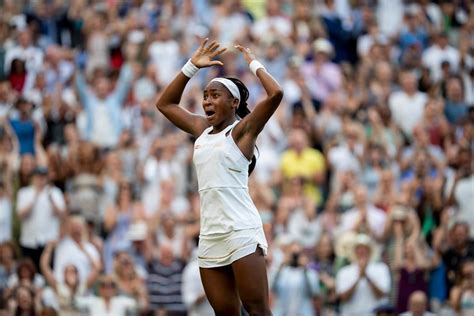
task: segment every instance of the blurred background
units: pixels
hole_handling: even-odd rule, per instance
[[[474,179],[473,175],[474,97],[474,6],[470,0],[407,1],[397,0],[44,0],[1,0],[0,25],[0,315],[213,315],[199,280],[196,251],[199,228],[199,199],[192,161],[193,139],[170,124],[153,106],[163,89],[175,76],[205,36],[217,40],[230,49],[220,57],[225,66],[203,69],[188,83],[181,105],[196,113],[202,113],[202,88],[215,76],[238,76],[250,89],[250,109],[264,96],[264,91],[241,56],[232,47],[235,42],[250,48],[285,90],[284,100],[257,140],[258,164],[249,181],[249,191],[260,212],[270,249],[267,261],[273,315],[474,315]]]

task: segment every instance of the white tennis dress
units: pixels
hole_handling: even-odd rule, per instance
[[[250,197],[248,190],[248,168],[250,161],[245,157],[236,144],[231,134],[231,130],[238,122],[238,120],[217,134],[209,134],[214,127],[207,128],[195,142],[193,160],[196,169],[199,189],[201,214],[200,233],[198,252],[199,267],[208,268],[228,265],[237,260],[254,252],[257,246],[261,247],[265,255],[268,247],[258,211]]]

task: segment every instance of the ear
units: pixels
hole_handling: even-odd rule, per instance
[[[232,108],[236,110],[237,110],[237,109],[239,105],[239,100],[235,98],[234,98],[232,102]]]

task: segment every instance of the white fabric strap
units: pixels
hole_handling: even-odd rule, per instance
[[[241,98],[239,90],[236,84],[232,81],[228,79],[220,77],[218,77],[213,79],[209,82],[218,82],[222,84],[227,88],[234,98],[238,99],[240,103],[240,100]]]
[[[191,78],[198,72],[199,68],[194,65],[191,61],[191,59],[189,59],[186,64],[182,67],[181,72],[182,70],[183,74],[189,78]]]
[[[259,61],[255,60],[253,60],[249,65],[249,67],[253,74],[256,76],[257,70],[261,68],[265,69],[265,68]]]

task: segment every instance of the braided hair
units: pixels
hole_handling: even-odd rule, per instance
[[[247,101],[249,97],[249,91],[248,89],[242,81],[236,78],[230,77],[226,77],[226,79],[231,80],[237,87],[239,91],[240,95],[240,102],[236,110],[236,113],[238,117],[242,119],[243,118],[250,113],[250,111],[247,104]],[[256,161],[257,159],[255,155],[255,153],[252,157],[251,162],[249,166],[248,172],[249,176],[253,171],[256,165]],[[258,152],[258,148],[256,146],[257,150]]]

